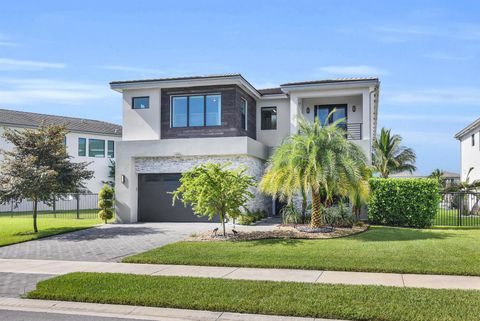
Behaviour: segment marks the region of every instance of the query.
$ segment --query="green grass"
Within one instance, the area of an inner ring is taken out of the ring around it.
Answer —
[[[432,224],[435,226],[475,226],[480,227],[480,216],[476,215],[466,215],[459,217],[459,210],[452,210],[438,209],[437,213],[434,219]]]
[[[436,274],[480,275],[480,230],[464,229],[416,229],[381,227],[371,227],[368,231],[350,237],[322,240],[282,240],[276,239],[234,242],[178,242],[125,258],[122,262],[135,263],[177,264],[276,268],[317,269],[324,270],[386,272]]]
[[[8,245],[54,235],[91,227],[97,224],[102,224],[101,220],[97,218],[92,218],[92,215],[84,215],[80,214],[80,219],[78,219],[73,215],[67,218],[60,213],[58,218],[49,217],[40,216],[37,223],[39,231],[38,233],[33,233],[33,219],[31,218],[31,214],[28,216],[16,216],[13,218],[6,216],[0,217],[0,246]]]
[[[74,273],[39,282],[36,290],[27,294],[28,298],[148,306],[248,313],[356,320],[391,321],[477,321],[480,314],[480,291],[419,289],[376,286],[332,285],[282,282],[233,280],[198,278],[98,273]]]

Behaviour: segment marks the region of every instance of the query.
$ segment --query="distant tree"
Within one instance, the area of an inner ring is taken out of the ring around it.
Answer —
[[[4,159],[0,166],[0,203],[6,203],[12,201],[17,203],[25,199],[31,199],[33,203],[33,232],[38,233],[37,222],[37,211],[38,203],[43,202],[52,206],[55,196],[64,196],[69,193],[75,193],[85,188],[84,181],[93,177],[93,171],[87,170],[88,163],[82,162],[78,163],[70,161],[64,142],[67,131],[64,126],[53,125],[49,126],[42,125],[37,129],[15,130],[6,128],[2,136],[13,145],[12,151],[1,150]]]
[[[474,167],[470,167],[466,177],[465,181],[461,181],[457,183],[455,183],[448,187],[445,191],[448,192],[455,192],[474,193],[480,191],[480,180],[478,180],[470,181],[470,175],[471,173],[474,169]]]
[[[431,174],[427,177],[437,180],[439,185],[439,189],[442,190],[446,187],[446,179],[444,175],[444,171],[441,171],[443,170],[436,168],[438,169],[433,170]]]
[[[226,235],[225,228],[225,219],[228,217],[234,219],[241,214],[241,208],[245,209],[246,202],[254,196],[249,189],[254,186],[254,178],[245,174],[246,168],[242,167],[234,169],[229,169],[230,164],[207,163],[194,167],[188,171],[183,173],[180,180],[181,185],[177,190],[173,192],[173,205],[178,198],[185,206],[190,205],[197,216],[208,216],[210,221],[215,215],[219,216],[222,226],[224,236]]]
[[[105,181],[102,181],[103,184],[106,184],[113,188],[115,187],[115,167],[116,165],[115,160],[111,159],[109,159],[109,166],[108,164],[109,171],[108,176],[109,180]]]
[[[113,218],[114,211],[113,210],[114,195],[114,191],[112,187],[110,185],[106,184],[105,184],[99,193],[99,200],[98,205],[100,209],[99,213],[98,214],[100,219],[102,219],[105,223],[106,224],[108,220]]]
[[[402,139],[401,135],[392,135],[389,129],[382,128],[381,131],[380,136],[373,141],[373,164],[374,170],[381,174],[381,178],[387,178],[391,174],[405,171],[409,171],[411,173],[416,170],[415,162],[416,158],[415,152],[410,148],[401,145]]]

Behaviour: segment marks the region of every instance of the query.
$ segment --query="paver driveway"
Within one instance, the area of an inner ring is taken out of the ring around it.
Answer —
[[[88,229],[7,246],[0,248],[0,258],[32,259],[90,261],[101,261],[105,262],[118,261],[124,257],[148,250],[183,239],[191,233],[204,231],[218,227],[218,223],[140,223],[136,224],[110,224]]]

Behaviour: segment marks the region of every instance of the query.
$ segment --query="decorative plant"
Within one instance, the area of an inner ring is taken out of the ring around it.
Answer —
[[[389,174],[391,174],[406,171],[412,172],[416,170],[415,162],[416,158],[415,152],[410,148],[401,145],[402,141],[402,137],[399,135],[392,135],[389,129],[382,128],[381,131],[380,136],[373,141],[373,167],[380,174],[382,178],[388,178]]]
[[[250,190],[255,184],[254,178],[245,174],[246,168],[242,166],[235,169],[229,169],[230,163],[221,164],[215,163],[208,163],[194,167],[188,171],[183,173],[180,180],[181,185],[177,190],[173,192],[173,205],[178,198],[185,205],[191,205],[194,213],[198,216],[207,216],[210,220],[215,216],[219,216],[222,226],[224,236],[226,235],[225,228],[225,218],[235,219],[241,214],[241,210],[245,208],[246,202],[254,196]]]
[[[100,191],[98,197],[99,195],[98,207],[99,205],[100,210],[98,214],[100,219],[102,219],[105,223],[106,224],[108,220],[112,219],[113,217],[114,212],[113,208],[114,200],[114,192],[113,188],[109,185],[105,184]]]
[[[293,224],[295,228],[297,224],[304,222],[302,213],[298,211],[297,207],[295,206],[294,202],[290,202],[290,203],[283,207],[280,211],[281,217],[282,215],[282,220],[283,224]]]
[[[4,160],[0,163],[0,203],[6,203],[12,201],[17,203],[25,199],[31,199],[33,203],[33,232],[38,233],[37,220],[37,213],[38,203],[42,202],[48,205],[53,205],[55,197],[60,198],[69,193],[76,193],[84,188],[84,181],[93,178],[93,171],[87,170],[88,162],[71,162],[65,146],[64,141],[67,131],[65,127],[56,125],[46,126],[42,125],[37,129],[15,130],[6,128],[3,134],[4,139],[14,147],[10,151],[0,150]]]
[[[275,151],[269,161],[266,172],[260,184],[261,191],[290,202],[292,198],[303,190],[309,193],[312,198],[311,225],[314,228],[322,226],[321,206],[331,207],[335,196],[339,195],[346,196],[351,188],[360,184],[365,180],[363,173],[366,167],[366,157],[359,146],[346,139],[346,133],[341,125],[345,120],[341,119],[329,124],[321,124],[317,118],[314,122],[308,122],[303,119],[299,119],[299,131],[285,140]],[[332,117],[334,110],[328,117]]]

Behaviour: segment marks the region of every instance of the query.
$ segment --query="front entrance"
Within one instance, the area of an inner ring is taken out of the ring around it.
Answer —
[[[179,180],[182,174],[177,173],[173,174],[138,174],[138,222],[207,222],[209,217],[197,217],[189,206],[185,207],[178,199],[172,207],[172,196],[170,193],[177,189],[180,185]]]

